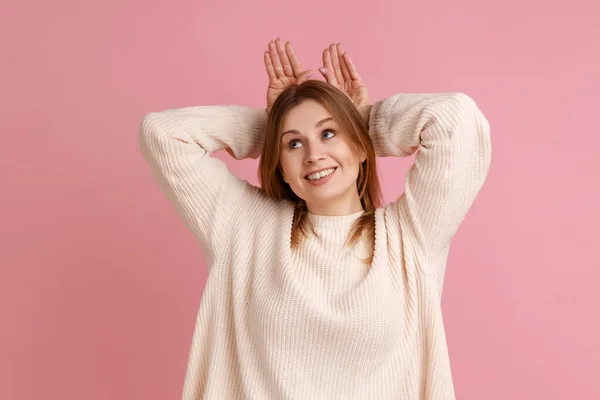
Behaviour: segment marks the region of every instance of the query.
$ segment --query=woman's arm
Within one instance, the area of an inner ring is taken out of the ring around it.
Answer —
[[[279,38],[268,43],[268,50],[264,54],[265,69],[269,78],[266,110],[230,105],[200,106],[169,110],[147,114],[142,120],[139,135],[140,148],[162,190],[174,204],[188,226],[197,237],[206,257],[212,259],[235,208],[242,197],[246,183],[230,173],[223,161],[209,156],[214,151],[225,150],[236,159],[259,158],[262,149],[267,113],[280,93],[292,84],[301,83],[308,79],[313,72],[303,68],[290,42],[285,43]]]
[[[256,158],[260,155],[267,115],[264,109],[256,109],[234,105],[184,107],[144,115],[139,130],[139,143],[141,152],[148,163],[161,189],[174,205],[186,224],[196,236],[209,265],[220,242],[223,232],[227,225],[235,207],[240,200],[246,183],[228,171],[227,166],[220,160],[210,156],[212,152],[225,149],[237,159]]]
[[[408,156],[418,151],[414,164],[407,174],[404,194],[390,206],[397,213],[400,223],[405,226],[421,254],[422,266],[427,272],[443,271],[451,240],[483,184],[486,178],[491,159],[491,145],[488,122],[472,99],[463,93],[421,94],[398,94],[371,105],[366,87],[348,54],[342,50],[340,44],[332,44],[323,51],[323,68],[319,69],[328,82],[342,91],[353,101],[366,123],[378,156]]]
[[[374,104],[370,111],[369,130],[377,155],[381,157],[394,156],[408,156],[416,152],[415,161],[407,173],[404,193],[391,206],[398,214],[402,225],[406,226],[418,249],[426,272],[443,272],[451,240],[485,181],[491,160],[490,128],[488,122],[473,100],[463,93],[445,93],[441,94],[397,94]]]

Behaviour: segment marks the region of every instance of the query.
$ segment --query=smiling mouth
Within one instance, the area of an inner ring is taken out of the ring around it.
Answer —
[[[304,178],[310,181],[318,180],[328,176],[329,175],[334,172],[337,168],[338,167],[334,167],[312,174],[308,175]]]

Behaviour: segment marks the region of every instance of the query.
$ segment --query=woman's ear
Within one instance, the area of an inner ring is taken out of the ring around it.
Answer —
[[[366,159],[367,158],[365,152],[361,150],[359,154],[360,157],[359,158],[360,163],[363,163]]]
[[[282,169],[280,167],[279,171],[285,183],[288,183],[285,177],[285,175]]]

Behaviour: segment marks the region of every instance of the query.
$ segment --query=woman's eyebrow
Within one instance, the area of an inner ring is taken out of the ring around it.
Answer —
[[[315,126],[317,128],[324,124],[325,123],[330,121],[334,121],[332,117],[328,117],[319,121]],[[288,130],[282,133],[282,139],[283,137],[283,136],[289,133],[298,134],[300,134],[301,133],[297,130],[293,129],[289,130]]]

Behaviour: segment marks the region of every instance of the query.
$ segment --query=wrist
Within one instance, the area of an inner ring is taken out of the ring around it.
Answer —
[[[369,124],[370,114],[372,108],[372,104],[362,106],[358,107],[358,110],[363,120],[367,126],[368,128]]]

